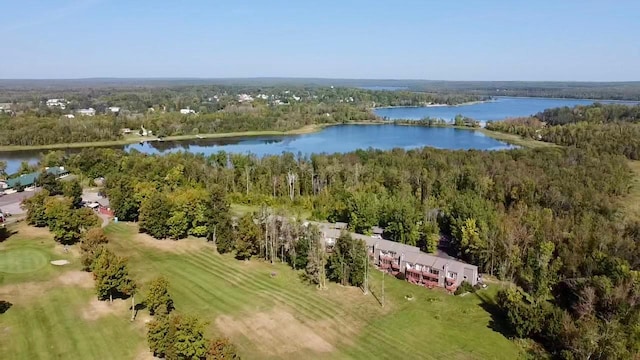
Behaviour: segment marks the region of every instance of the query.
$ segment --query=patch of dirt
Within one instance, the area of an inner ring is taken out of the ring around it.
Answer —
[[[24,302],[30,299],[36,299],[45,294],[50,290],[62,286],[75,286],[85,288],[92,288],[94,284],[93,276],[89,273],[80,271],[68,271],[55,278],[50,281],[36,282],[29,282],[7,285],[0,287],[0,298],[9,301],[17,301]]]
[[[327,324],[323,322],[303,322],[297,319],[288,311],[281,309],[275,309],[269,312],[261,312],[252,314],[243,318],[235,318],[224,315],[218,317],[215,322],[216,326],[227,336],[232,337],[243,336],[250,340],[261,353],[276,356],[295,353],[304,350],[309,350],[320,353],[332,352],[334,347],[326,338],[332,337],[331,332],[327,332]]]
[[[152,355],[154,354],[148,349],[148,347],[143,348],[145,349],[140,350],[137,354],[134,359],[137,360],[154,360],[159,359]]]
[[[200,239],[190,238],[178,240],[172,240],[168,239],[160,240],[154,238],[147,234],[138,233],[133,237],[133,241],[146,247],[148,247],[163,251],[179,253],[196,251],[208,247],[213,247],[212,245],[207,243],[205,239]]]
[[[75,286],[85,288],[92,288],[94,285],[94,280],[92,274],[88,272],[80,271],[70,271],[62,274],[57,278],[57,282],[64,286]]]
[[[106,301],[100,301],[96,298],[93,298],[89,303],[89,304],[82,309],[81,312],[82,317],[86,320],[93,321],[105,316],[112,315],[118,315],[126,316],[125,314],[128,310],[130,305],[130,301],[120,299],[116,299],[112,302]]]
[[[46,293],[54,285],[50,282],[44,282],[40,283],[36,282],[25,282],[27,283],[11,284],[0,287],[0,298],[7,301],[14,303],[22,301],[24,299],[36,299]]]

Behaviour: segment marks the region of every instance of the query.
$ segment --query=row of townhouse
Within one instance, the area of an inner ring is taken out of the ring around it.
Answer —
[[[367,246],[370,257],[377,268],[393,275],[403,274],[405,279],[411,283],[429,288],[440,287],[452,292],[465,280],[472,285],[476,285],[480,280],[477,266],[465,263],[447,256],[424,253],[417,247],[386,240],[377,235],[370,236],[354,233],[350,233],[352,237],[363,240]],[[322,234],[325,244],[329,248],[334,245],[336,240],[344,229],[344,224],[316,223]]]

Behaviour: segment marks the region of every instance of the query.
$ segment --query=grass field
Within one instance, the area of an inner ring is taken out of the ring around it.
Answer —
[[[328,290],[320,291],[303,283],[297,273],[284,264],[269,264],[259,261],[238,261],[229,256],[218,255],[212,246],[199,239],[157,241],[136,233],[136,229],[132,224],[120,223],[107,227],[113,250],[128,257],[136,280],[143,284],[160,273],[170,280],[172,292],[178,311],[192,313],[209,322],[208,329],[211,335],[227,335],[239,346],[242,356],[251,359],[285,358],[342,359],[346,358],[471,359],[514,359],[521,355],[516,345],[492,328],[492,319],[481,299],[491,299],[497,290],[494,286],[477,294],[456,297],[437,291],[423,289],[387,276],[385,280],[385,307],[380,306],[382,274],[372,270],[371,286],[372,294],[364,295],[360,289],[330,285]],[[66,257],[73,262],[65,267],[46,266],[27,273],[3,273],[0,285],[0,297],[14,305],[0,317],[0,353],[15,359],[143,359],[149,357],[144,339],[144,322],[149,316],[143,310],[134,322],[129,322],[126,302],[117,302],[111,305],[94,301],[91,276],[80,271],[76,252],[74,248]],[[0,254],[25,249],[40,251],[51,259],[63,258],[49,235],[20,224],[17,234],[0,245]],[[404,299],[406,295],[413,295],[413,300]]]

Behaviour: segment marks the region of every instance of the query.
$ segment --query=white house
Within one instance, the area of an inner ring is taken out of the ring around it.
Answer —
[[[195,114],[195,111],[189,108],[185,108],[187,109],[180,109],[180,113],[183,114],[187,115],[190,114]]]
[[[251,102],[254,100],[252,96],[247,94],[241,94],[237,96],[239,102]]]
[[[77,113],[82,116],[95,116],[96,110],[92,108],[87,108],[89,109],[83,109],[77,110]]]
[[[11,103],[0,103],[0,112],[10,112],[11,110]]]
[[[48,99],[46,102],[46,106],[51,107],[58,107],[64,110],[66,107],[67,101],[64,99]]]
[[[120,107],[108,107],[107,110],[107,112],[115,113],[119,113],[120,111]]]

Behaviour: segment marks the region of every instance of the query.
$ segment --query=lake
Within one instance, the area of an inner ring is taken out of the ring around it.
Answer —
[[[341,153],[362,149],[373,148],[385,150],[396,148],[411,149],[426,146],[444,149],[468,149],[491,150],[508,149],[512,146],[488,137],[479,132],[446,128],[434,128],[390,125],[345,125],[328,127],[316,133],[300,135],[278,136],[266,136],[178,141],[153,142],[115,147],[129,151],[134,149],[146,153],[154,154],[181,151],[210,154],[220,151],[239,153],[252,153],[259,156],[277,154],[284,152],[300,153],[307,155],[314,153]],[[377,115],[390,119],[420,119],[427,116],[452,120],[458,113],[484,122],[490,120],[501,120],[505,118],[532,115],[547,108],[591,104],[593,100],[498,97],[495,101],[457,106],[425,107],[399,107],[374,109]],[[0,153],[0,160],[8,163],[8,172],[13,173],[18,169],[21,161],[36,162],[43,150]],[[68,152],[77,152],[81,149],[69,149]],[[600,101],[610,103],[614,101]],[[632,102],[618,102],[628,104]]]
[[[510,97],[498,97],[491,101],[471,104],[467,105],[449,106],[411,107],[401,107],[379,108],[374,110],[378,116],[392,120],[397,119],[401,119],[418,120],[426,117],[439,118],[447,120],[452,120],[459,114],[478,120],[482,123],[494,120],[501,120],[511,117],[520,117],[533,115],[546,109],[567,106],[572,107],[578,105],[588,105],[594,103],[594,100],[578,99],[536,98]],[[605,103],[636,104],[638,102],[614,101],[598,100],[598,102]]]
[[[251,153],[259,156],[268,155],[278,155],[284,152],[308,155],[314,153],[345,153],[360,149],[372,148],[386,150],[395,148],[412,149],[427,146],[444,149],[464,149],[497,150],[514,148],[513,146],[496,140],[477,131],[448,128],[433,128],[388,124],[384,125],[340,125],[327,127],[316,133],[299,135],[263,136],[172,141],[138,143],[112,147],[127,151],[136,150],[144,153],[155,154],[183,151],[208,155],[223,151],[235,153]],[[0,153],[0,160],[8,162],[8,173],[15,173],[22,161],[36,162],[43,150]],[[78,152],[82,149],[67,149],[69,153]]]

